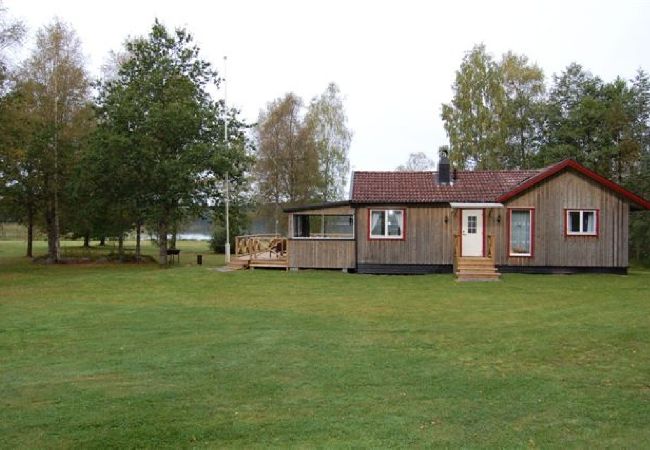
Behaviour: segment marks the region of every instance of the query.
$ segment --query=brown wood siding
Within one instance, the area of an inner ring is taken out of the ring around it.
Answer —
[[[364,207],[357,208],[356,215],[357,260],[358,264],[453,264],[453,229],[455,221],[450,207],[417,207],[393,205]],[[404,240],[384,239],[369,239],[368,222],[369,209],[404,209],[406,213],[406,231]],[[445,224],[445,217],[449,219]]]
[[[549,179],[507,203],[506,208],[493,212],[488,224],[488,231],[497,235],[497,265],[523,266],[605,267],[628,267],[628,234],[629,204],[616,194],[584,176],[571,171],[566,171]],[[534,255],[530,257],[509,257],[508,252],[508,208],[515,207],[535,207],[534,242]],[[599,210],[599,236],[565,236],[565,209],[592,209]],[[497,224],[496,217],[501,214],[501,222]]]
[[[288,247],[288,255],[289,267],[294,268],[321,268],[344,269],[356,267],[355,254],[355,240],[349,240],[307,239],[290,239]]]

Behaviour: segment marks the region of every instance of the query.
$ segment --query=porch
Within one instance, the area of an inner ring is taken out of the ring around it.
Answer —
[[[493,232],[488,232],[487,222],[492,213],[498,208],[502,209],[503,205],[496,203],[451,203],[455,216],[458,216],[458,232],[454,233],[453,271],[458,281],[497,281],[501,278],[495,265],[496,259],[496,237]]]

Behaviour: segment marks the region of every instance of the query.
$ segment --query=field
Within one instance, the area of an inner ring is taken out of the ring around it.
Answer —
[[[97,264],[50,266],[29,263],[22,255],[23,243],[0,241],[0,448],[121,447],[363,447],[608,447],[647,448],[650,444],[650,272],[639,269],[626,276],[600,275],[551,276],[505,275],[501,283],[455,283],[451,276],[367,276],[327,272],[250,271],[225,273],[214,270],[223,257],[210,256],[204,266],[196,266],[192,252],[205,252],[205,244],[184,244],[187,255],[174,269],[159,269],[155,265]]]

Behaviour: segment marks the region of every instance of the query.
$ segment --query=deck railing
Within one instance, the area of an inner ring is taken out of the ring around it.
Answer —
[[[485,256],[494,260],[496,255],[495,250],[496,237],[493,235],[487,235],[486,240],[486,254]],[[456,265],[457,260],[461,255],[461,237],[458,233],[453,235],[454,241],[454,265]]]
[[[281,259],[286,257],[288,241],[287,238],[277,234],[259,234],[255,235],[249,235],[237,236],[235,239],[235,256],[251,256],[251,259],[257,255],[268,253],[268,259],[274,258]]]

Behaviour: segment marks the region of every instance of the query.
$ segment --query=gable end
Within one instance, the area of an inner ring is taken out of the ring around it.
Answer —
[[[532,188],[547,179],[567,169],[572,169],[616,193],[641,209],[650,209],[650,202],[610,180],[589,169],[573,160],[568,159],[556,164],[552,166],[532,177],[510,191],[498,197],[497,201],[503,203],[515,197]]]

